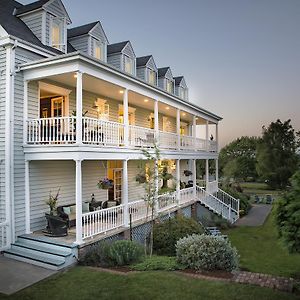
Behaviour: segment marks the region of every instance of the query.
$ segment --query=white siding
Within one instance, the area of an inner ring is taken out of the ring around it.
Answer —
[[[107,63],[111,65],[120,70],[121,70],[121,62],[122,54],[120,53],[116,54],[108,55],[107,58]]]
[[[147,65],[147,67],[151,69],[156,71],[157,73],[157,68],[154,60],[153,57],[151,57],[148,62]]]
[[[138,68],[137,68],[136,72],[136,76],[142,80],[146,81],[146,67],[140,67]]]
[[[92,36],[106,44],[107,44],[107,39],[103,29],[101,25],[99,23],[89,32],[91,36]]]
[[[92,53],[88,53],[88,49],[89,37],[88,35],[84,35],[82,36],[76,37],[68,40],[70,43],[76,50],[81,51],[87,54],[91,54]]]
[[[37,12],[23,16],[20,17],[21,19],[29,28],[40,41],[42,41],[42,16],[43,12],[41,11],[39,11]]]
[[[60,0],[55,0],[57,1],[53,1],[46,5],[45,9],[49,12],[55,16],[61,17],[65,17],[68,18],[67,14]]]
[[[136,160],[132,160],[128,161],[128,183],[129,187],[128,188],[128,192],[129,202],[140,200],[142,199],[145,193],[145,191],[143,185],[144,184],[140,184],[135,180],[136,176],[140,171],[140,161]]]
[[[166,88],[166,79],[164,77],[160,77],[159,79],[158,77],[158,85],[161,89],[165,90]]]

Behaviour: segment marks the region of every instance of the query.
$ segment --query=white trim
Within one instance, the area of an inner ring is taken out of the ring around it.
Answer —
[[[180,150],[181,142],[180,127],[181,123],[180,118],[180,109],[177,109],[176,114],[176,132],[178,136],[177,144],[178,150]]]
[[[92,56],[92,44],[93,40],[91,36],[92,35],[88,35],[88,54]]]
[[[75,194],[76,202],[76,244],[82,244],[83,240],[82,239],[82,160],[75,160],[76,165],[75,170],[76,168],[76,174],[75,178],[76,184],[76,190]]]
[[[51,118],[56,117],[61,117],[65,116],[64,101],[64,97],[62,96],[57,97],[51,98]],[[57,101],[60,100],[62,108],[62,115],[60,116],[54,116],[54,107],[53,102],[56,101]]]
[[[129,143],[129,117],[128,96],[128,89],[126,89],[124,90],[123,99],[123,113],[124,131],[124,143],[125,147],[128,147]],[[119,104],[119,109],[121,108]]]
[[[77,72],[76,87],[76,144],[81,145],[82,143],[82,100],[82,96],[83,92],[82,87],[83,82],[82,81],[82,72]]]
[[[27,160],[25,160],[25,179],[24,177],[25,185],[25,232],[26,234],[30,234],[31,233],[30,224],[30,184],[29,173],[30,175],[29,166],[29,161]]]
[[[8,36],[8,34],[4,28],[0,25],[0,37],[4,37]]]
[[[24,80],[23,82],[24,88],[24,94],[23,111],[23,144],[24,146],[27,142],[27,134],[28,128],[27,128],[28,110],[28,81]]]
[[[123,160],[123,170],[122,179],[122,203],[124,206],[124,226],[127,227],[129,226],[129,219],[128,200],[128,162],[125,158],[125,160]]]
[[[47,15],[46,11],[43,11],[42,14],[42,28],[41,26],[42,33],[41,38],[41,42],[46,45],[46,28],[47,30],[46,25],[46,21],[47,17],[46,13]]]
[[[179,204],[180,202],[180,179],[181,181],[180,174],[180,161],[178,158],[176,161],[176,188],[177,200]]]
[[[73,90],[68,89],[52,84],[41,81],[39,81],[39,88],[42,89],[50,91],[58,95],[68,96],[72,91]]]

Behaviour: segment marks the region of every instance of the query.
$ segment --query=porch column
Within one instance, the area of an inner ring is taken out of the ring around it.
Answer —
[[[25,176],[24,180],[25,184],[25,232],[26,234],[30,234],[31,233],[30,226],[30,189],[29,170],[29,160],[25,160]]]
[[[176,191],[178,204],[180,204],[180,172],[181,174],[180,169],[180,161],[178,158],[176,161],[176,181],[177,179],[176,184]]]
[[[218,153],[219,149],[219,138],[218,127],[218,123],[216,123],[216,150]]]
[[[218,166],[218,159],[216,159],[215,162],[215,177],[217,184],[219,181]]]
[[[154,105],[154,122],[155,138],[155,142],[158,143],[159,143],[159,113],[158,104],[158,100],[155,100]]]
[[[127,148],[129,145],[129,126],[128,109],[128,89],[126,89],[124,90],[123,99],[123,111],[124,129],[124,144]]]
[[[196,121],[197,117],[195,116],[193,116],[193,120],[192,133],[194,146],[194,150],[197,151],[198,149],[196,147],[197,143],[196,142]]]
[[[196,160],[197,159],[193,159],[192,161],[193,169],[193,194],[195,200],[196,198],[196,186],[197,182],[196,184],[197,175]]]
[[[76,243],[81,245],[82,241],[82,161],[80,160],[75,160],[76,166],[76,197],[75,195],[76,201]]]
[[[28,81],[24,80],[24,92],[23,115],[23,143],[24,145],[27,144],[28,130],[27,124],[28,114]]]
[[[177,136],[178,150],[180,150],[181,143],[180,130],[180,111],[181,110],[177,109],[176,120],[176,130]]]
[[[209,138],[208,133],[209,135],[209,129],[208,124],[209,126],[209,122],[210,121],[206,120],[206,146],[207,144],[206,149],[208,152],[210,147],[209,146]]]
[[[154,194],[155,199],[154,214],[157,215],[158,213],[159,208],[158,201],[159,182],[158,173],[158,160],[155,160],[155,196]]]
[[[80,71],[76,72],[77,79],[76,84],[76,143],[78,144],[82,144],[82,100],[82,72],[78,72]]]
[[[123,160],[123,166],[122,185],[122,203],[124,206],[124,226],[127,227],[129,226],[129,215],[128,196],[128,162],[127,160]]]
[[[206,159],[206,175],[205,173],[206,177],[206,191],[208,189],[209,181],[209,161],[210,160]]]

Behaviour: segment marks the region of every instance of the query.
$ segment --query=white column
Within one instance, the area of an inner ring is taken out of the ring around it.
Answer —
[[[75,161],[76,165],[76,196],[75,194],[76,202],[76,243],[81,245],[82,241],[82,162],[81,160],[77,160]]]
[[[25,184],[25,222],[25,233],[27,234],[31,233],[30,226],[30,189],[29,170],[29,161],[27,160],[25,160],[25,176],[24,180]]]
[[[154,105],[154,125],[155,135],[156,143],[159,143],[159,113],[158,104],[158,100],[155,100]]]
[[[209,181],[209,161],[210,160],[206,159],[206,175],[205,173],[206,177],[206,191],[208,189]]]
[[[126,89],[124,90],[123,99],[123,111],[124,129],[124,144],[127,148],[129,145],[129,124],[128,111],[128,89]]]
[[[217,184],[219,181],[218,164],[219,166],[218,161],[218,159],[216,159],[215,162],[215,174]]]
[[[219,149],[219,138],[218,127],[218,123],[216,123],[216,150],[218,153]]]
[[[28,114],[28,81],[24,80],[24,91],[23,114],[23,143],[24,145],[27,144],[28,130],[27,124]]]
[[[209,151],[209,135],[208,137],[209,133],[209,125],[208,127],[209,122],[207,119],[206,124],[206,143],[207,147],[206,145],[206,150]]]
[[[180,111],[181,110],[177,109],[176,120],[176,130],[177,136],[178,140],[177,138],[178,147],[177,147],[179,151],[181,145],[179,144],[181,144],[180,129]]]
[[[158,160],[156,160],[155,163],[155,196],[154,194],[155,200],[155,204],[154,211],[156,216],[158,213],[159,206],[158,205],[158,197],[159,185],[159,181],[158,174],[159,176],[158,169]]]
[[[199,149],[196,149],[196,116],[193,116],[193,119],[192,132],[194,147],[194,149],[195,151]]]
[[[196,199],[196,186],[197,172],[196,163],[196,159],[193,159],[192,164],[193,162],[193,172],[192,170],[193,176],[193,189],[194,199]]]
[[[78,144],[82,144],[82,127],[83,129],[82,122],[82,72],[78,72],[80,71],[76,72],[77,79],[76,86],[76,143]]]
[[[181,178],[180,175],[181,174],[180,169],[180,161],[178,158],[176,161],[176,181],[177,179],[176,184],[176,191],[178,204],[180,204],[180,182]]]
[[[129,226],[129,216],[128,197],[128,162],[127,160],[123,160],[123,166],[122,185],[122,203],[124,206],[124,226],[127,227]]]

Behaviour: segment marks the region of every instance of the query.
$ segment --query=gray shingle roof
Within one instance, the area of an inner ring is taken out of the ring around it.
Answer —
[[[137,57],[136,60],[136,65],[137,67],[146,66],[146,65],[152,56],[153,55],[147,55],[149,56]]]
[[[94,28],[98,23],[100,21],[95,21],[97,22],[94,22],[80,26],[69,29],[68,30],[68,38],[72,38],[73,37],[82,35],[87,34],[88,34],[90,30]]]
[[[45,4],[50,0],[38,0],[40,1],[36,1],[32,3],[30,3],[26,5],[22,5],[21,7],[17,8],[17,13],[16,13],[17,15],[34,10],[41,8],[44,4]]]
[[[174,77],[175,83],[175,85],[180,85],[180,84],[184,77],[182,76],[177,76],[179,77]]]
[[[164,77],[169,69],[171,68],[169,67],[164,67],[162,68],[158,68],[158,77]]]
[[[109,44],[107,47],[107,54],[110,55],[108,54],[120,53],[129,42],[130,41],[125,41],[123,42],[116,43],[112,44]]]

